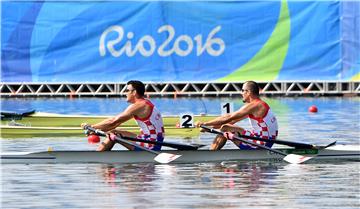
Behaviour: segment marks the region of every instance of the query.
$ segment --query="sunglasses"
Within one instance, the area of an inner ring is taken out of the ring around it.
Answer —
[[[126,89],[125,92],[126,93],[135,91],[135,89]]]

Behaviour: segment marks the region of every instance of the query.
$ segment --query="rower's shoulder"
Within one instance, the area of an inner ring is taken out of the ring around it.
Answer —
[[[142,110],[146,107],[145,103],[144,103],[141,101],[136,101],[136,102],[129,104],[129,107],[128,105],[127,110],[134,113],[135,111],[135,113]]]
[[[151,109],[155,106],[154,105],[150,100],[144,99],[143,100],[135,101],[137,102],[133,103],[135,109]]]
[[[264,107],[268,108],[269,107],[268,103],[263,100],[259,98],[260,99],[258,99],[253,102],[257,105],[255,106]]]

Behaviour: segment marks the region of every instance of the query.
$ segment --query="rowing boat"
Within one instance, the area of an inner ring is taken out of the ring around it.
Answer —
[[[83,132],[79,125],[85,122],[89,124],[93,124],[112,116],[82,115],[76,115],[60,114],[40,112],[36,112],[30,111],[33,113],[22,116],[16,115],[12,118],[11,117],[7,120],[2,120],[0,127],[1,138],[19,138],[42,137],[83,136]],[[180,136],[185,138],[198,136],[200,132],[198,129],[192,128],[179,128],[179,116],[172,115],[174,116],[163,116],[165,130],[167,136]],[[138,131],[139,129],[134,119],[122,124],[121,126],[124,130],[131,131]],[[205,121],[210,120],[216,116],[206,116],[194,115],[194,121]]]
[[[12,163],[28,164],[43,163],[156,163],[153,159],[153,154],[148,152],[140,151],[130,151],[121,150],[117,151],[100,152],[92,151],[57,151],[35,152],[23,152],[1,153],[1,163],[5,164]],[[165,150],[169,153],[181,155],[181,157],[171,162],[172,163],[192,163],[211,162],[234,161],[260,161],[265,160],[282,161],[283,156],[264,150],[250,150],[228,149],[218,151],[200,150],[187,150],[183,151],[173,150]],[[360,161],[360,145],[336,145],[323,149],[304,149],[282,148],[275,149],[288,154],[295,154],[308,155],[312,156],[317,155],[310,162],[314,161],[335,160],[349,160]]]

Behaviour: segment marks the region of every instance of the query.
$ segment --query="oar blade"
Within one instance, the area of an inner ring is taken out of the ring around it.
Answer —
[[[337,141],[335,141],[325,146],[323,149],[326,149],[327,148],[335,145]]]
[[[165,164],[169,163],[175,160],[180,157],[182,156],[180,155],[173,154],[167,153],[161,153],[157,155],[154,159],[156,161],[160,163]]]
[[[305,156],[294,154],[290,154],[286,156],[282,159],[290,163],[295,164],[300,164],[306,161],[312,159],[310,158],[314,158],[309,156]]]

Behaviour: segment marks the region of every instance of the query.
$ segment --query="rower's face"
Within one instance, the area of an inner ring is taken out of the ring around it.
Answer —
[[[133,103],[134,99],[135,101],[136,95],[136,90],[132,87],[131,83],[130,85],[127,85],[125,92],[126,92],[127,102],[132,103]]]
[[[243,98],[243,102],[246,103],[250,101],[250,91],[247,85],[246,86],[246,82],[242,87],[241,92]]]

